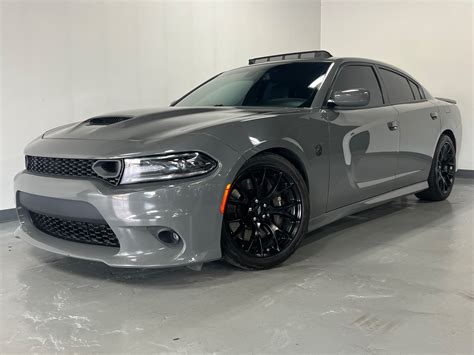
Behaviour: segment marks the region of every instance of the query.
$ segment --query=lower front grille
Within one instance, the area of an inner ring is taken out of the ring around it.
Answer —
[[[36,228],[45,233],[54,237],[75,242],[114,247],[119,247],[119,241],[108,224],[91,223],[82,221],[77,221],[69,219],[54,217],[29,211],[33,223]]]

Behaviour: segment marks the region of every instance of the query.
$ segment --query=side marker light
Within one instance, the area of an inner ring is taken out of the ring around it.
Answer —
[[[231,185],[232,184],[227,184],[224,191],[221,202],[220,207],[220,213],[224,215],[227,199],[230,191]]]

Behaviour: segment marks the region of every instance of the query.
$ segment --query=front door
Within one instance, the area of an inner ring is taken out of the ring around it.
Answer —
[[[330,158],[330,177],[328,201],[328,211],[376,196],[394,189],[394,181],[396,172],[399,147],[398,112],[391,106],[386,104],[382,95],[379,82],[371,65],[351,64],[342,67],[337,75],[331,91],[361,88],[369,90],[371,98],[368,106],[360,108],[338,108],[326,109],[326,113],[329,124],[331,157]]]

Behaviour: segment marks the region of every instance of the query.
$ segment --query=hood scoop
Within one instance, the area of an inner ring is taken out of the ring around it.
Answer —
[[[125,121],[130,119],[134,117],[132,116],[108,116],[104,117],[95,117],[85,121],[84,123],[88,125],[95,125],[102,126],[109,125]]]

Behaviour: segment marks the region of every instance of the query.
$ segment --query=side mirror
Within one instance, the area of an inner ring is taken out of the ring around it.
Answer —
[[[351,89],[338,91],[334,91],[332,97],[328,101],[328,105],[334,107],[334,106],[347,107],[360,107],[368,105],[370,101],[370,94],[369,90],[361,88]]]

